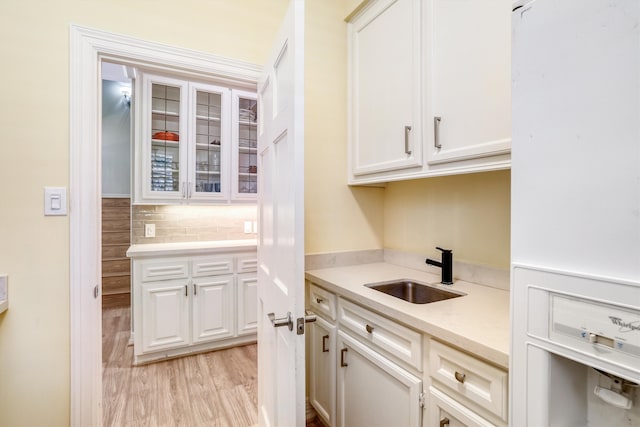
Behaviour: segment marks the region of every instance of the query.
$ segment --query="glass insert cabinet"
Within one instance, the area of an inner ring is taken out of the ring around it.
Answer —
[[[141,123],[140,130],[136,136],[136,170],[135,203],[214,203],[240,201],[255,201],[257,192],[257,103],[255,93],[219,86],[146,73],[142,73],[139,102],[136,108]]]

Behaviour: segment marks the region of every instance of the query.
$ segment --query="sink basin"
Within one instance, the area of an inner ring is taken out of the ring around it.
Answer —
[[[367,284],[363,285],[365,286],[415,304],[423,304],[435,302],[466,295],[464,294],[445,290],[412,280],[404,279]]]

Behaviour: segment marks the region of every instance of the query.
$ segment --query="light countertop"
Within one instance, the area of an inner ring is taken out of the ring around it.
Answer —
[[[315,284],[417,330],[458,347],[489,361],[507,370],[509,362],[509,292],[507,291],[457,280],[452,286],[439,285],[440,276],[387,263],[374,263],[313,270],[306,271],[306,278]],[[411,279],[446,289],[465,293],[465,296],[427,304],[413,304],[362,285],[369,283],[393,280],[396,279]]]
[[[257,242],[254,238],[245,240],[232,240],[210,241],[185,242],[167,243],[133,244],[127,251],[126,255],[131,258],[137,258],[170,255],[185,255],[197,253],[205,251],[210,252],[223,252],[231,250],[236,252],[241,251],[255,251],[257,247]]]

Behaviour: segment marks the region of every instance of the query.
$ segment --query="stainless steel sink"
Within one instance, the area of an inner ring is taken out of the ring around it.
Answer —
[[[466,295],[464,294],[445,290],[412,280],[406,279],[400,279],[391,281],[366,284],[364,286],[387,294],[415,304],[423,304],[435,302]]]

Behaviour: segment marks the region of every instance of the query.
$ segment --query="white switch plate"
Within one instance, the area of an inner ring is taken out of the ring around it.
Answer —
[[[147,238],[151,238],[155,237],[155,224],[145,224],[145,237]]]
[[[244,232],[245,234],[252,233],[252,222],[250,221],[245,221],[244,224]]]
[[[257,231],[257,221],[253,221],[252,226],[252,231],[253,233],[257,233],[258,229]]]
[[[8,276],[6,275],[0,275],[0,313],[8,309]]]
[[[67,191],[65,187],[45,187],[44,192],[44,216],[50,216],[67,215]]]

